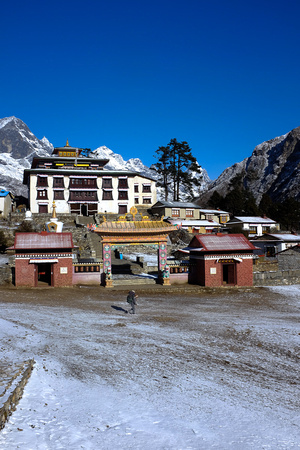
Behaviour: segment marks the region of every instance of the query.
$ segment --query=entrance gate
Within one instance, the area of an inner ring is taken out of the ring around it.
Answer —
[[[112,252],[114,247],[123,244],[140,244],[151,243],[157,245],[158,253],[158,261],[159,279],[162,284],[170,284],[169,275],[169,269],[167,265],[167,239],[170,232],[175,230],[176,227],[165,222],[161,221],[148,221],[104,222],[92,229],[102,237],[103,251],[103,268],[106,279],[106,287],[113,287],[112,268]]]

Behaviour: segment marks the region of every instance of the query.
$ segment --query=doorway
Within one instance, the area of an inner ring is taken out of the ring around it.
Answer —
[[[37,272],[36,270],[37,276],[37,285],[46,285],[51,286],[53,285],[52,268],[52,264],[50,263],[40,263],[42,264],[37,264]]]
[[[81,204],[81,215],[87,217],[88,215],[88,205],[86,204]]]
[[[223,284],[228,284],[232,285],[236,284],[236,275],[235,264],[223,264]]]

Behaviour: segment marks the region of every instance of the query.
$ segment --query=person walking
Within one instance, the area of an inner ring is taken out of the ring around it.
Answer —
[[[138,295],[137,296],[134,290],[130,290],[127,296],[127,302],[131,305],[131,309],[128,312],[131,314],[135,314],[135,306],[137,305],[137,301]]]

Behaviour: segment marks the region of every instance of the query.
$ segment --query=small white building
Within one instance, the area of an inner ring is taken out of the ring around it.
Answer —
[[[0,218],[7,218],[10,213],[12,210],[13,200],[13,196],[10,192],[3,189],[1,190],[0,191]]]
[[[179,229],[181,228],[191,233],[203,234],[207,234],[211,233],[215,231],[218,232],[222,226],[219,223],[212,220],[204,220],[196,219],[192,220],[186,219],[168,219],[168,222],[175,226]]]
[[[242,231],[247,231],[249,234],[249,238],[256,236],[262,236],[263,234],[270,233],[270,231],[279,231],[280,227],[279,223],[277,223],[273,220],[269,218],[265,217],[251,216],[238,216],[234,217],[226,223],[226,227],[231,228],[238,228]]]
[[[280,233],[270,234],[268,233],[251,240],[252,244],[259,250],[254,252],[259,255],[264,255],[268,257],[275,257],[279,253],[288,249],[295,246],[300,245],[300,235],[295,233],[290,233],[286,232],[284,233]]]

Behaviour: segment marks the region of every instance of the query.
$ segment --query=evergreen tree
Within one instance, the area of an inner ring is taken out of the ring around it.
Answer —
[[[271,218],[273,218],[273,217],[275,210],[275,205],[272,200],[268,195],[264,193],[259,204],[259,208],[260,212],[261,215],[265,215]]]
[[[224,197],[216,191],[214,191],[212,195],[208,201],[208,205],[213,208],[216,209],[218,208],[223,209],[224,207]]]
[[[156,151],[157,155],[159,155],[158,160],[159,161],[155,164],[154,168],[159,175],[160,176],[160,180],[158,180],[158,186],[159,186],[163,187],[164,191],[164,196],[166,201],[168,200],[169,190],[169,188],[171,181],[168,180],[170,161],[170,151],[169,147],[165,147],[161,146]]]
[[[189,194],[192,192],[194,186],[201,184],[201,183],[194,174],[201,174],[201,167],[197,162],[196,158],[191,154],[191,149],[186,141],[179,142],[175,139],[171,139],[169,143],[166,147],[159,147],[156,151],[156,156],[158,159],[155,169],[160,176],[159,184],[164,188],[165,196],[165,200],[167,200],[169,195],[170,187],[172,187],[174,201],[180,201],[180,187],[183,186]]]

